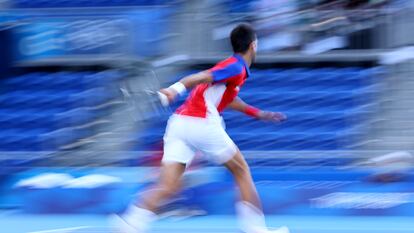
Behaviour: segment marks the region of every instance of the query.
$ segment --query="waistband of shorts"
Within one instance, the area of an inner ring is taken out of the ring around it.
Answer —
[[[174,119],[183,119],[194,122],[207,123],[215,123],[220,124],[223,122],[223,118],[220,116],[212,116],[205,118],[191,116],[185,115],[175,114],[175,113],[169,118]]]

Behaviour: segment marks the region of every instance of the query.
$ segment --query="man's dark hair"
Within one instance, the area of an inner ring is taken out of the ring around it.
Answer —
[[[235,27],[231,32],[230,37],[231,43],[233,50],[234,53],[243,53],[247,51],[249,47],[250,43],[256,40],[256,34],[254,30],[249,24],[243,23]]]

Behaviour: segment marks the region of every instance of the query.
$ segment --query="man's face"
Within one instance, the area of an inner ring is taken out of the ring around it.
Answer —
[[[256,55],[258,47],[258,41],[257,39],[253,41],[252,44],[252,50],[251,48],[252,52],[251,52],[252,54],[252,62],[254,62],[256,58]]]

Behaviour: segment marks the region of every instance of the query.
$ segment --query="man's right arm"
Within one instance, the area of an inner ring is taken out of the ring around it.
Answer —
[[[179,81],[167,88],[160,90],[161,93],[164,94],[170,103],[175,99],[177,95],[181,95],[187,90],[192,88],[199,84],[204,83],[223,83],[227,82],[230,78],[234,77],[242,72],[243,68],[239,63],[233,63],[228,65],[217,65],[211,69],[203,71],[187,76],[183,78]]]
[[[172,102],[177,96],[178,95],[183,94],[186,90],[191,89],[197,85],[203,83],[210,83],[214,82],[212,73],[208,70],[204,71],[189,75],[183,78],[169,87],[164,89],[161,89],[160,92],[164,94],[168,99],[169,102]]]
[[[208,70],[204,71],[201,71],[201,72],[190,75],[183,78],[178,82],[182,83],[185,87],[187,89],[191,89],[197,85],[203,83],[212,83],[213,81],[213,77],[212,73]]]

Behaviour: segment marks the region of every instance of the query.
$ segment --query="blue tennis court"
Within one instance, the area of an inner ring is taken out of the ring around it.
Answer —
[[[388,233],[406,233],[413,232],[414,228],[414,223],[411,218],[407,217],[323,217],[301,216],[268,216],[267,220],[270,227],[276,227],[282,225],[289,226],[292,233]],[[0,224],[4,233],[94,233],[104,233],[111,232],[105,216],[89,215],[34,215],[10,214],[2,214],[0,218]],[[180,219],[172,218],[161,220],[155,223],[151,232],[156,233],[190,233],[194,232],[207,233],[234,233],[238,232],[235,218],[231,216],[215,216],[196,217],[185,219]]]

